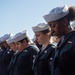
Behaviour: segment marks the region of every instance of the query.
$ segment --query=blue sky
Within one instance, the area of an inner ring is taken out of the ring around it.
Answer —
[[[71,6],[75,5],[75,0],[0,0],[0,36],[1,36],[7,33],[11,33],[15,34],[19,32],[24,30],[28,30],[28,34],[30,38],[33,38],[34,32],[33,34],[32,27],[33,26],[34,26],[40,23],[44,23],[42,22],[46,23],[44,19],[43,20],[43,15],[48,14],[51,9],[58,6],[65,5]]]

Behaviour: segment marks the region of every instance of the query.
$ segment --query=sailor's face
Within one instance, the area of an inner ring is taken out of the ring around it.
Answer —
[[[59,36],[63,35],[64,29],[64,28],[63,24],[59,21],[52,21],[54,22],[50,22],[48,23],[51,28],[51,34],[54,36]]]

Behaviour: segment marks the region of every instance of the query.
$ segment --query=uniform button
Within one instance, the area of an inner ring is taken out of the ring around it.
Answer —
[[[25,52],[27,52],[27,50],[22,51]]]
[[[47,53],[46,49],[44,52],[45,53]]]
[[[6,52],[9,54],[11,52]]]

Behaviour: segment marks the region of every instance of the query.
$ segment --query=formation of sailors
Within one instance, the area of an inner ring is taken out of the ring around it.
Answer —
[[[40,23],[32,27],[32,29],[34,33],[35,38],[34,38],[32,43],[31,40],[28,35],[27,30],[22,31],[17,33],[14,35],[10,34],[6,34],[2,36],[1,35],[0,42],[0,75],[75,75],[75,32],[74,30],[75,22],[73,22],[70,26],[70,22],[74,21],[75,21],[75,6],[68,7],[67,5],[63,6],[54,8],[47,14],[43,16],[47,23]]]

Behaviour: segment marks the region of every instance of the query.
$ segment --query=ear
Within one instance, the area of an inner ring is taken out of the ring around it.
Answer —
[[[26,43],[26,40],[24,40],[23,43]]]
[[[69,23],[67,18],[63,18],[62,23],[63,25],[67,26],[68,24]]]
[[[51,36],[51,32],[48,32],[47,35]]]

